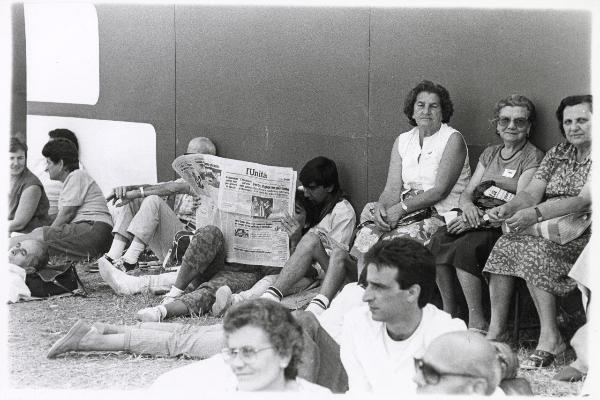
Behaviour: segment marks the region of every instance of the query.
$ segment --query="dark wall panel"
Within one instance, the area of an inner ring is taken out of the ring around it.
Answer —
[[[377,140],[369,139],[369,198],[374,199],[381,191],[385,183],[384,163],[389,163],[390,147],[395,137],[410,128],[402,111],[404,97],[420,79],[429,79],[442,84],[448,89],[454,102],[455,112],[450,124],[460,130],[475,151],[496,142],[495,131],[490,123],[495,102],[508,94],[521,93],[532,99],[537,107],[539,122],[532,141],[545,150],[562,140],[553,115],[559,100],[567,95],[590,92],[591,14],[587,12],[531,10],[419,9],[373,9],[371,21],[370,135]]]
[[[64,104],[28,102],[28,114],[50,115],[147,123],[154,125],[157,136],[157,168],[159,180],[172,179],[175,175],[170,165],[175,155],[175,46],[173,6],[133,5],[115,5],[101,4],[96,6],[98,16],[100,64],[100,95],[97,105]],[[136,168],[133,161],[130,168]]]
[[[12,80],[11,84],[12,96],[10,118],[10,134],[16,136],[25,142],[26,136],[26,116],[27,112],[26,89],[26,46],[25,37],[24,10],[23,3],[11,5],[12,29]]]
[[[177,148],[181,153],[190,137],[206,135],[216,142],[220,154],[227,157],[275,165],[291,166],[298,170],[312,157],[319,155],[331,156],[339,165],[344,186],[351,188],[352,196],[362,202],[366,197],[366,160],[365,153],[368,107],[368,57],[369,11],[362,9],[331,9],[243,7],[222,8],[176,5],[177,103]]]

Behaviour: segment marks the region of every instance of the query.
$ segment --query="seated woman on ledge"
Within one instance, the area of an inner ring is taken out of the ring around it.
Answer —
[[[559,331],[556,318],[556,296],[564,296],[576,288],[576,282],[568,277],[568,273],[589,240],[591,233],[589,228],[579,237],[565,244],[559,244],[540,236],[525,235],[518,232],[535,223],[580,211],[589,211],[591,204],[591,182],[589,174],[591,169],[591,139],[592,97],[588,95],[566,97],[562,100],[556,112],[560,130],[566,140],[549,150],[528,186],[507,203],[487,211],[492,221],[505,221],[511,232],[504,235],[497,241],[482,272],[489,274],[491,318],[487,337],[492,340],[507,340],[507,320],[515,278],[524,278],[535,305],[540,321],[540,334],[536,349],[520,367],[529,369],[550,366],[557,355],[567,349]]]
[[[443,214],[458,206],[459,195],[465,188],[470,176],[466,145],[461,133],[447,124],[453,113],[453,105],[447,89],[430,81],[424,80],[412,89],[406,97],[403,110],[409,122],[414,128],[399,135],[396,139],[392,147],[386,185],[377,202],[367,204],[361,214],[361,224],[371,221],[382,234],[378,240],[388,240],[404,236],[425,243],[444,223]],[[337,249],[332,252],[328,268],[319,293],[311,302],[307,309],[318,314],[327,308],[331,300],[346,281],[356,281],[363,268],[362,255],[373,245],[372,241],[367,245],[358,245],[361,241],[358,236],[354,244],[355,249],[360,247],[361,255],[354,256],[344,249]],[[429,211],[428,215],[417,221],[402,223],[402,218],[418,210]]]
[[[534,104],[525,96],[514,94],[500,100],[495,106],[493,119],[497,133],[503,144],[494,145],[485,149],[481,155],[475,171],[467,187],[461,195],[459,202],[462,215],[450,222],[447,227],[440,228],[432,238],[428,246],[436,258],[436,279],[442,298],[444,311],[454,315],[456,311],[456,296],[454,292],[454,277],[455,273],[463,290],[469,312],[468,325],[472,330],[487,331],[487,325],[482,302],[482,269],[496,241],[502,234],[500,227],[490,227],[485,225],[482,218],[484,213],[483,208],[493,208],[484,204],[486,200],[495,205],[499,204],[497,199],[483,196],[476,207],[474,193],[482,191],[479,185],[493,181],[493,185],[514,195],[527,186],[540,163],[544,153],[528,141],[536,117]]]
[[[62,255],[75,258],[91,258],[103,253],[108,249],[111,239],[112,219],[110,215],[100,188],[94,180],[84,171],[79,168],[78,150],[72,142],[64,139],[56,139],[47,143],[43,148],[42,152],[47,162],[47,170],[51,179],[63,182],[63,187],[59,199],[58,214],[52,225],[38,228],[27,234],[8,239],[10,247],[22,241],[32,239],[44,241],[49,247],[50,255]]]
[[[27,146],[16,138],[12,137],[10,140],[9,150],[10,172],[9,201],[9,206],[8,225],[9,235],[14,232],[19,233],[28,233],[36,228],[50,224],[50,219],[48,215],[49,203],[41,182],[27,167]]]

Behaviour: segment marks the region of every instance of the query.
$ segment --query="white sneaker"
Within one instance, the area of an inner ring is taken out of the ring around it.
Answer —
[[[172,302],[183,295],[184,291],[179,289],[174,286],[171,286],[171,288],[169,292],[164,296],[161,302],[161,306]]]
[[[139,310],[136,315],[136,319],[143,322],[160,322],[162,319],[162,315],[160,309],[157,307],[150,307]]]
[[[116,294],[123,295],[130,295],[142,292],[147,285],[148,278],[138,277],[133,277],[118,269],[108,260],[104,257],[101,257],[98,261],[99,272],[104,281],[111,287]]]
[[[220,316],[225,313],[225,312],[232,304],[232,292],[230,288],[226,285],[220,287],[215,294],[215,301],[212,307],[211,311],[213,316]]]

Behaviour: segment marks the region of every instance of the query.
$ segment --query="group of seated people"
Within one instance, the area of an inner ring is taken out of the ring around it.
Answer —
[[[63,182],[56,216],[49,226],[48,200],[38,179],[25,168],[26,146],[11,141],[11,214],[10,263],[36,269],[48,260],[44,253],[97,258],[99,274],[117,294],[128,295],[149,291],[166,294],[160,304],[137,311],[139,324],[131,327],[78,321],[50,350],[48,358],[70,351],[120,351],[168,356],[185,355],[209,359],[167,374],[154,385],[157,390],[177,380],[184,387],[208,370],[215,390],[323,390],[313,384],[325,386],[334,392],[397,393],[399,389],[426,392],[493,394],[497,391],[527,393],[529,386],[514,378],[519,363],[504,342],[511,342],[507,321],[516,278],[525,280],[541,322],[536,350],[519,364],[522,369],[548,368],[566,347],[557,325],[557,298],[572,292],[578,284],[569,274],[575,262],[587,269],[583,251],[591,236],[590,228],[562,245],[528,229],[534,224],[570,214],[590,212],[591,127],[592,97],[587,95],[568,96],[561,101],[555,114],[564,140],[545,154],[528,140],[535,133],[536,110],[532,100],[516,93],[498,101],[492,113],[492,125],[502,143],[485,148],[472,175],[466,145],[461,133],[449,125],[454,106],[444,86],[423,80],[407,94],[403,111],[414,128],[398,136],[392,148],[386,185],[378,200],[365,206],[357,224],[355,212],[341,187],[335,162],[319,156],[306,163],[297,176],[302,186],[296,194],[294,215],[284,215],[280,227],[289,235],[290,257],[282,268],[231,263],[225,261],[225,236],[216,226],[195,226],[195,212],[201,200],[183,180],[157,184],[116,187],[105,199],[96,183],[79,166],[77,142],[71,138],[52,138],[43,148],[50,178]],[[177,272],[134,276],[140,254],[148,247],[162,262],[167,256],[175,234],[183,229],[194,233]],[[283,297],[313,286],[316,279],[321,287],[306,309],[292,314],[279,304]],[[199,326],[161,322],[168,318],[208,313],[225,316],[223,325]],[[214,144],[205,137],[191,140],[187,153],[217,154]],[[581,379],[587,371],[581,357],[556,379],[566,380]],[[462,291],[468,307],[467,324],[458,318],[458,288]],[[436,289],[441,295],[443,311],[430,303]],[[175,208],[171,208],[163,197],[176,194]],[[483,303],[489,286],[490,318]]]

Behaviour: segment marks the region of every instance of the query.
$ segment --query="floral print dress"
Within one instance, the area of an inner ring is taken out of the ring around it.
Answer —
[[[561,245],[541,237],[511,233],[502,236],[496,243],[488,259],[483,272],[518,277],[549,293],[559,296],[564,296],[576,288],[576,282],[567,275],[589,240],[592,232],[588,229],[582,236],[566,244]],[[545,199],[573,197],[578,195],[586,182],[591,169],[591,161],[589,157],[580,163],[576,161],[576,150],[574,146],[565,142],[554,147],[547,153],[533,179],[540,179],[547,182]]]

